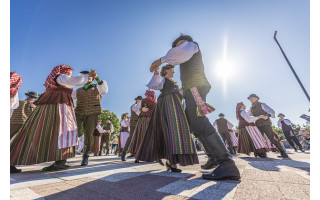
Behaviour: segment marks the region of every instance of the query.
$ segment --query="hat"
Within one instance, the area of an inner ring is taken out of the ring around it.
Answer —
[[[91,72],[87,71],[82,71],[79,73],[84,74],[89,74]]]
[[[222,116],[226,116],[222,113],[221,113],[217,116],[221,117]]]
[[[185,41],[193,42],[193,41],[192,37],[188,35],[180,34],[180,36],[172,43],[172,47],[176,47],[177,43],[182,40],[187,40]]]
[[[281,115],[285,116],[284,117],[286,116],[282,113],[280,113],[279,112],[278,117]]]
[[[37,98],[37,93],[32,91],[28,91],[28,92],[24,94],[33,98]]]
[[[259,97],[255,94],[249,94],[251,95],[247,98],[250,99],[251,97],[255,97],[259,99]]]
[[[142,96],[138,96],[134,99],[137,100],[137,99],[142,100],[143,99]]]
[[[106,118],[106,120],[110,120],[111,122],[111,118],[107,117],[109,118]]]

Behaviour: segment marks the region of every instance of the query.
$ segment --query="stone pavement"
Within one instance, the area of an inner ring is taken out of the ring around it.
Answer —
[[[77,200],[86,199],[173,199],[177,200],[182,199],[272,199],[310,199],[310,152],[300,153],[289,149],[287,151],[290,158],[286,159],[278,158],[278,153],[268,153],[268,158],[256,158],[241,154],[233,157],[241,173],[241,181],[210,181],[201,179],[201,174],[206,171],[201,169],[199,165],[181,167],[183,173],[177,173],[167,172],[164,167],[156,163],[134,163],[134,159],[127,159],[127,162],[122,162],[119,157],[112,155],[113,156],[90,157],[89,164],[87,167],[80,167],[81,157],[79,155],[69,161],[73,166],[69,170],[45,173],[40,170],[52,163],[47,163],[29,166],[18,167],[24,171],[19,174],[11,174],[10,185],[11,189],[10,195],[12,200],[21,199],[25,200],[32,199],[75,199]],[[207,158],[203,152],[199,152],[199,157],[200,163],[204,163]]]

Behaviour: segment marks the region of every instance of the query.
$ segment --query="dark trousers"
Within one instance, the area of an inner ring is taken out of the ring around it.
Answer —
[[[271,125],[265,125],[267,126],[262,126],[258,127],[258,128],[261,133],[265,133],[269,139],[271,143],[275,145],[282,154],[284,152],[284,150],[281,145],[279,141],[274,138],[274,134],[275,134],[273,130]]]
[[[19,131],[23,124],[11,124],[10,122],[10,139]]]
[[[103,147],[103,143],[106,143],[106,154],[110,153],[109,152],[109,148],[110,136],[111,135],[103,133],[102,138],[101,136],[100,151],[101,152]]]
[[[88,148],[90,151],[90,148],[93,143],[93,133],[97,125],[98,118],[98,114],[90,115],[86,115],[76,114],[77,126],[80,127],[83,123],[84,135],[84,148],[83,152],[86,153]]]
[[[185,91],[186,114],[189,124],[193,133],[197,138],[201,135],[205,136],[208,135],[212,134],[216,132],[215,128],[212,125],[207,117],[205,116],[200,117],[196,115],[197,106],[193,96],[190,90],[186,90],[188,91]],[[201,88],[202,87],[198,88],[198,91],[203,100],[206,101],[206,96],[209,91],[209,88],[205,87]]]
[[[231,149],[233,148],[233,146],[230,135],[228,132],[219,132],[223,140],[224,143],[227,139],[227,142],[230,150]]]
[[[299,141],[296,136],[291,136],[290,132],[284,132],[284,134],[288,142],[292,148],[295,148],[294,142],[299,148],[303,148],[302,147]]]

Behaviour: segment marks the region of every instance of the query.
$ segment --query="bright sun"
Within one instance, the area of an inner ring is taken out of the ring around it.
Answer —
[[[234,67],[233,63],[227,60],[223,60],[222,62],[217,65],[216,72],[218,76],[224,79],[231,78],[233,76],[234,72],[233,67]]]

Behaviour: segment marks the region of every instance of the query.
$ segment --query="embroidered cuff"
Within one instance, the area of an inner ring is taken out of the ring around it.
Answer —
[[[97,81],[98,85],[102,85],[103,83],[103,79],[102,81],[98,75],[95,80]]]

